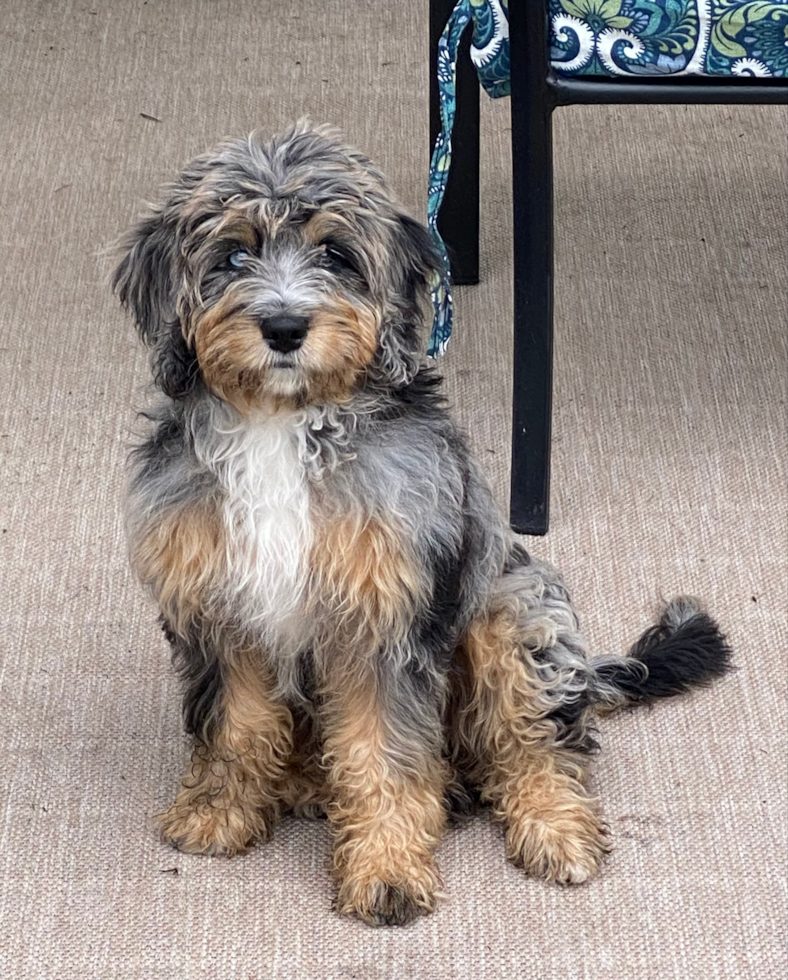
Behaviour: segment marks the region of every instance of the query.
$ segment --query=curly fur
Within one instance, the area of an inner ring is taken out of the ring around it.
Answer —
[[[157,601],[184,685],[184,719],[196,742],[192,761],[174,805],[160,818],[165,837],[192,852],[235,854],[270,833],[281,809],[326,812],[333,830],[337,909],[375,924],[402,923],[434,907],[442,886],[433,855],[452,801],[468,800],[467,786],[491,804],[506,828],[508,855],[531,872],[559,882],[580,882],[594,874],[608,845],[601,819],[584,786],[594,710],[672,694],[725,671],[729,652],[715,624],[689,600],[677,600],[627,657],[588,658],[566,589],[554,569],[531,558],[503,524],[484,478],[446,410],[437,376],[420,358],[429,281],[440,266],[425,229],[402,211],[378,170],[330,131],[299,125],[278,137],[227,141],[186,168],[158,206],[125,237],[114,285],[149,350],[161,400],[151,412],[152,434],[134,453],[126,508],[132,566]],[[271,339],[271,323],[283,314],[309,327],[288,350]]]

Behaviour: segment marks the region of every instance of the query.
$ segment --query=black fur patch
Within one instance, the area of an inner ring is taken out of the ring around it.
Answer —
[[[418,648],[424,651],[427,665],[438,664],[443,672],[447,669],[456,645],[461,598],[462,573],[467,559],[468,546],[465,540],[460,554],[445,550],[433,553],[431,575],[433,583],[432,599],[428,606],[417,618],[414,624]]]
[[[214,652],[205,649],[205,645],[197,638],[189,643],[173,633],[162,618],[161,626],[172,649],[173,663],[184,684],[182,711],[186,732],[208,743],[217,725],[220,708],[219,699],[223,685],[220,661]]]
[[[556,733],[555,740],[561,747],[585,754],[590,754],[599,750],[599,744],[595,737],[596,730],[590,726],[586,717],[590,703],[588,695],[584,693],[574,701],[562,703],[561,707],[548,714],[547,719],[556,725]]]
[[[388,392],[389,398],[377,414],[380,419],[386,422],[408,416],[419,419],[427,419],[434,423],[436,414],[441,414],[448,419],[448,414],[446,397],[442,389],[443,379],[430,365],[421,368],[413,379],[408,385],[393,389]]]
[[[481,796],[480,789],[467,783],[456,771],[445,788],[444,797],[444,805],[450,821],[455,824],[460,824],[469,819],[481,805]]]
[[[645,703],[684,692],[694,687],[705,685],[732,669],[730,647],[715,621],[706,614],[684,600],[676,600],[670,604],[663,614],[659,623],[646,631],[629,652],[629,656],[645,665],[648,671],[646,677],[617,667],[614,663],[600,665],[598,673],[601,679],[613,684],[631,701]]]

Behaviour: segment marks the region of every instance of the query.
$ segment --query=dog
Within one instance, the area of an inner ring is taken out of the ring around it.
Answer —
[[[422,357],[429,291],[442,266],[428,230],[402,210],[378,168],[329,129],[300,123],[278,137],[229,140],[191,162],[157,205],[123,238],[113,285],[148,348],[160,400],[149,412],[151,435],[132,452],[126,518],[131,564],[154,598],[184,686],[184,725],[194,740],[193,755],[174,803],[159,818],[163,837],[184,852],[232,856],[269,837],[281,812],[327,816],[332,830],[336,909],[374,925],[403,924],[434,909],[442,888],[434,853],[451,814],[481,799],[505,826],[507,856],[527,872],[557,883],[580,883],[595,875],[609,846],[605,825],[585,786],[596,712],[676,694],[726,672],[730,650],[716,623],[690,598],[675,599],[626,656],[588,657],[564,581],[552,567],[531,556],[503,523],[484,476],[447,411],[438,376]]]

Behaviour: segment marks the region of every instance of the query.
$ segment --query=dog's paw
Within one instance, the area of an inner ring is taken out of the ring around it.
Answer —
[[[578,806],[569,811],[564,810],[554,813],[526,813],[507,827],[507,856],[517,865],[522,866],[528,874],[562,884],[580,884],[596,876],[605,855],[610,849],[604,825],[594,812],[586,806]]]
[[[336,911],[343,915],[356,916],[372,926],[405,925],[417,918],[433,911],[441,894],[441,882],[437,870],[433,867],[423,868],[420,877],[394,883],[378,879],[361,881],[346,877],[341,883],[335,904]]]
[[[170,808],[157,816],[162,838],[182,852],[214,856],[219,855],[230,857],[247,851],[256,840],[267,839],[270,835],[273,817],[260,811],[249,811],[235,805],[223,807],[217,804],[185,800],[179,796]]]

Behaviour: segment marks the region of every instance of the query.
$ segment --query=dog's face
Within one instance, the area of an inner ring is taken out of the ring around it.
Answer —
[[[406,384],[418,364],[425,295],[439,264],[426,229],[404,214],[389,193],[381,174],[359,154],[342,145],[332,133],[299,125],[283,136],[266,142],[258,137],[228,142],[189,165],[170,192],[168,200],[128,234],[114,282],[123,303],[134,311],[142,337],[153,348],[155,380],[173,398],[186,396],[198,378],[215,394],[246,414],[268,405],[343,402],[371,380],[390,385]]]

